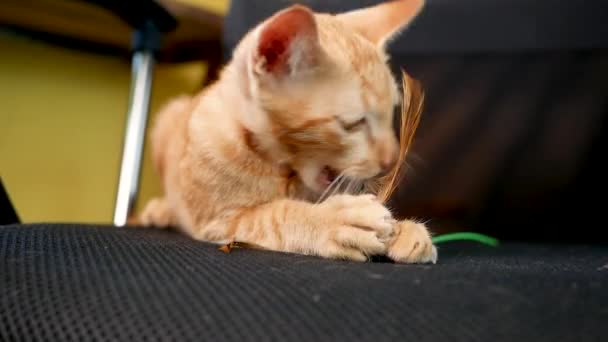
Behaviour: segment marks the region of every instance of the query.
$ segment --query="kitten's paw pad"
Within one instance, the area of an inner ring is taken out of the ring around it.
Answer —
[[[396,234],[394,238],[388,243],[388,257],[395,261],[402,263],[436,263],[438,257],[436,248],[433,244],[427,227],[423,224],[405,220],[407,221],[398,222],[395,230]]]
[[[389,240],[393,234],[396,221],[392,216],[391,212],[381,203],[377,199],[374,195],[360,195],[356,196],[350,195],[338,195],[330,198],[324,203],[329,211],[329,215],[333,216],[337,220],[338,224],[349,227],[357,228],[364,231],[373,231],[379,239],[385,242]]]
[[[171,213],[166,202],[165,198],[152,198],[147,204],[139,218],[139,224],[145,227],[168,228],[171,224]]]

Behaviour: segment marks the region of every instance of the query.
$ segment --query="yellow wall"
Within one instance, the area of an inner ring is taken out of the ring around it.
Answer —
[[[230,3],[228,0],[177,0],[183,3],[189,4],[191,5],[200,6],[219,15],[225,14],[227,10]]]
[[[64,49],[22,38],[0,35],[0,176],[22,220],[26,222],[111,222],[115,196],[130,82],[130,66],[128,61]],[[156,65],[150,120],[155,110],[170,97],[180,93],[197,91],[204,79],[205,65],[201,62],[179,65]],[[142,180],[139,207],[152,195],[158,193],[157,179],[150,166],[149,153],[146,149]],[[208,6],[220,14],[226,9],[227,1],[183,0]]]

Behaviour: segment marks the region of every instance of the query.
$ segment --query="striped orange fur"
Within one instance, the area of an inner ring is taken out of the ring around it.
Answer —
[[[398,262],[435,262],[438,256],[427,228],[419,222],[395,220],[384,204],[400,180],[401,170],[420,118],[424,95],[418,83],[403,72],[403,94],[399,93],[396,82],[387,64],[386,44],[414,19],[424,6],[423,0],[397,0],[358,10],[339,14],[317,13],[304,6],[294,5],[272,15],[250,31],[239,43],[230,62],[224,67],[218,80],[195,96],[182,96],[168,103],[157,115],[151,136],[152,156],[163,185],[163,196],[150,201],[137,220],[144,226],[174,227],[193,238],[218,244],[237,243],[277,251],[363,261],[371,255],[386,255]],[[393,110],[398,104],[402,104],[400,142],[393,132]]]

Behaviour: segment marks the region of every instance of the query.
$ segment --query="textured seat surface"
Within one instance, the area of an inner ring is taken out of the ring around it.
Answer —
[[[399,265],[387,262],[353,263],[262,251],[235,249],[229,255],[218,251],[217,246],[195,241],[173,232],[95,226],[57,225],[0,226],[0,341],[23,340],[27,337],[45,341],[89,340],[136,341],[143,340],[214,341],[221,340],[384,341],[601,341],[608,333],[608,250],[602,247],[505,243],[496,248],[471,243],[455,242],[440,245],[440,261],[435,265]]]

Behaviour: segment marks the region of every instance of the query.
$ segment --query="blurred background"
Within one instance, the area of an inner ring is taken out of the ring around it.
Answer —
[[[410,169],[390,204],[397,216],[424,218],[436,233],[453,230],[474,230],[504,238],[534,240],[608,242],[603,236],[606,184],[605,152],[608,104],[608,5],[605,0],[558,2],[551,0],[428,0],[424,11],[407,30],[389,45],[390,66],[398,77],[402,68],[421,82],[426,94],[425,108],[408,162]],[[23,221],[108,223],[112,220],[127,109],[130,77],[129,29],[119,18],[81,0],[3,0],[0,18],[0,175]],[[150,121],[161,104],[174,95],[196,92],[215,77],[219,65],[229,59],[233,48],[249,29],[278,10],[292,3],[306,4],[315,10],[337,13],[378,3],[382,0],[159,0],[180,22],[176,31],[167,35],[155,69]],[[145,150],[138,209],[152,196],[159,193],[158,180],[150,166],[149,152]],[[150,1],[132,0],[132,11]],[[105,0],[89,2],[112,3]]]
[[[127,26],[112,15],[90,5],[76,1],[32,0],[7,0],[1,5],[0,58],[0,176],[23,222],[92,222],[109,223],[112,219],[126,119],[131,72],[131,61],[126,50],[130,37]],[[191,93],[201,89],[207,76],[207,61],[203,59],[183,58],[159,63],[155,67],[150,114],[151,120],[159,105],[171,97],[181,93]],[[146,148],[142,173],[139,206],[159,191],[158,180],[151,168],[149,154]],[[211,17],[222,17],[228,8],[229,0],[175,0]],[[218,21],[199,19],[201,29],[214,30],[215,39],[219,39],[219,27],[207,28],[211,23],[218,27]],[[72,40],[55,38],[53,34],[76,38]]]

